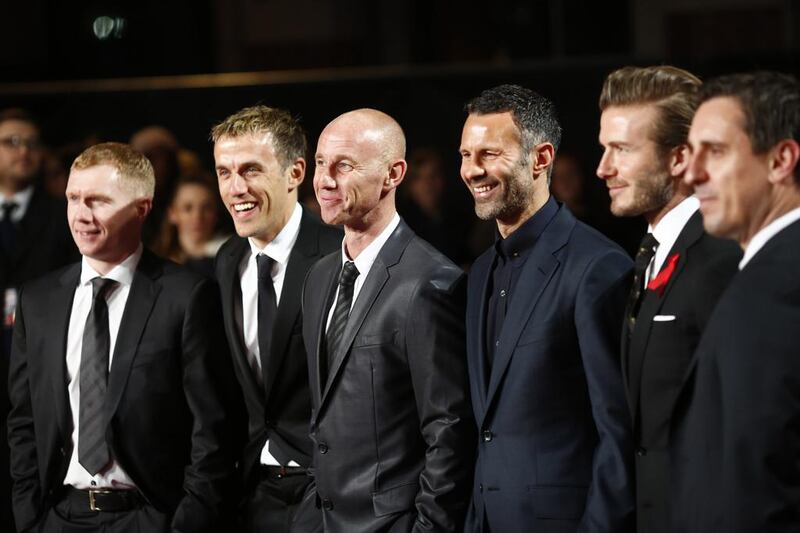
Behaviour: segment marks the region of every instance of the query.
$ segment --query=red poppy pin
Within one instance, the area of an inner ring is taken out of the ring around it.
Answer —
[[[667,259],[667,263],[658,274],[648,283],[647,288],[649,290],[657,291],[659,297],[662,296],[669,281],[675,269],[680,256],[680,254],[676,253],[671,256]]]

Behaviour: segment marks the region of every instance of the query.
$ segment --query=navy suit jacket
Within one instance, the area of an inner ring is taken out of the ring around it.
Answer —
[[[632,481],[632,440],[618,354],[620,327],[632,264],[626,252],[578,220],[562,205],[534,246],[524,266],[511,299],[491,369],[487,368],[484,350],[488,283],[496,254],[494,246],[476,260],[468,280],[467,347],[473,408],[479,429],[479,450],[467,531],[482,531],[485,520],[494,533],[533,533],[575,531],[617,533],[632,530],[634,503]]]

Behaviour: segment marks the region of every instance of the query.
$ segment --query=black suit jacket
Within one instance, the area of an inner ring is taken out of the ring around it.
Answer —
[[[150,503],[158,510],[173,516],[173,528],[186,532],[213,531],[233,476],[233,451],[229,441],[228,406],[235,383],[221,325],[218,291],[214,283],[145,251],[137,268],[123,314],[112,361],[105,404],[107,418],[106,439],[113,455]],[[63,483],[72,449],[72,423],[67,388],[65,348],[72,302],[81,271],[80,262],[28,284],[21,290],[15,327],[9,382],[12,407],[8,421],[14,510],[19,530],[33,526],[53,503]]]
[[[800,221],[796,221],[773,237],[734,278],[720,299],[709,321],[689,370],[689,379],[680,394],[677,406],[674,452],[675,499],[673,513],[676,532],[695,533],[716,531],[730,533],[761,533],[796,532],[800,526],[800,356],[797,333],[800,317]]]
[[[234,237],[228,240],[219,251],[216,262],[216,274],[220,285],[225,329],[236,373],[247,407],[248,421],[247,442],[240,465],[245,485],[250,488],[257,479],[253,474],[260,463],[260,455],[267,438],[301,466],[307,467],[311,461],[311,443],[308,433],[311,405],[308,378],[307,360],[302,340],[301,294],[304,279],[310,267],[322,256],[340,248],[343,234],[339,229],[325,225],[304,209],[298,236],[289,258],[269,354],[262,354],[263,387],[259,385],[248,362],[243,337],[242,299],[239,274],[239,269],[242,259],[252,252],[247,238]]]
[[[697,211],[687,222],[667,256],[679,254],[675,269],[663,291],[646,290],[632,336],[626,319],[623,326],[622,343],[622,367],[633,424],[636,447],[637,516],[638,531],[656,533],[669,531],[669,424],[674,405],[695,348],[719,297],[737,271],[742,250],[732,241],[715,238],[704,232],[701,212]]]
[[[338,352],[334,356],[327,379],[319,373],[320,346],[324,343],[327,318],[341,266],[341,253],[337,251],[322,259],[310,271],[305,284],[303,299],[304,322],[303,336],[308,354],[313,406],[310,434],[315,444],[314,457],[315,490],[323,512],[326,533],[434,531],[460,531],[466,507],[473,466],[474,428],[470,419],[464,340],[464,274],[459,268],[414,234],[402,220],[379,253],[354,303]]]
[[[485,356],[486,314],[489,281],[496,254],[494,246],[477,259],[470,274],[467,315],[467,344],[473,407],[480,434],[472,504],[466,532],[482,532],[487,521],[493,533],[628,532],[633,527],[632,442],[618,355],[620,324],[632,263],[624,250],[578,220],[562,205],[537,241],[524,264],[510,301],[491,369]]]

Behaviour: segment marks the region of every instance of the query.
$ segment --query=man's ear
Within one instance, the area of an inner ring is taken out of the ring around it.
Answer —
[[[547,142],[543,142],[533,147],[530,152],[531,170],[534,177],[541,175],[547,176],[548,172],[554,161],[555,149],[551,143]]]
[[[296,158],[287,169],[287,178],[288,192],[291,192],[299,187],[303,181],[305,175],[306,163],[304,158]]]
[[[774,185],[785,184],[786,180],[793,181],[794,177],[800,157],[800,145],[794,139],[784,139],[776,144],[770,151],[768,156],[769,170],[768,180]]]
[[[691,156],[691,148],[686,144],[681,144],[670,150],[669,159],[669,171],[671,177],[675,178],[683,176],[688,167]]]
[[[401,158],[390,163],[387,174],[384,180],[383,186],[384,192],[397,188],[403,180],[407,169],[407,162]]]
[[[135,204],[137,211],[137,216],[143,221],[151,211],[152,207],[153,200],[150,198],[140,198],[135,200]]]

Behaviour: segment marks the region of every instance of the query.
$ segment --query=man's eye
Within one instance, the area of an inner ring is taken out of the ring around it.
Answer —
[[[337,167],[340,171],[347,172],[352,171],[354,167],[349,163],[345,162],[338,162]]]

